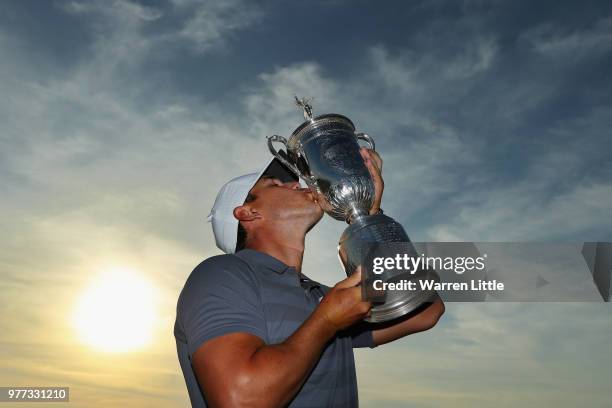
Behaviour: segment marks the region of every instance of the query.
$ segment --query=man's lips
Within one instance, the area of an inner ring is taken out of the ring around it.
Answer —
[[[315,196],[310,189],[311,188],[300,188],[299,191],[303,193],[308,195],[310,199],[314,202],[316,202]]]

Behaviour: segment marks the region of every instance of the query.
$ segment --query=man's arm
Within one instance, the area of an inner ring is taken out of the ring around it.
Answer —
[[[436,299],[432,302],[426,304],[417,310],[418,313],[410,314],[404,319],[398,322],[393,322],[390,326],[383,323],[381,328],[372,330],[373,341],[376,346],[384,344],[412,334],[427,330],[435,326],[445,310],[444,302],[436,295]]]
[[[370,303],[361,301],[361,289],[357,286],[360,281],[360,274],[355,274],[340,282],[326,295],[310,317],[286,340],[280,344],[266,345],[262,339],[249,333],[233,333],[214,338],[201,345],[193,355],[192,362],[197,378],[204,392],[208,404],[213,407],[236,406],[282,406],[291,401],[311,371],[327,343],[340,331],[366,316],[370,309]]]

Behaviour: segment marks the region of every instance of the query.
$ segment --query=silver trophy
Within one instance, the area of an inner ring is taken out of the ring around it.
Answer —
[[[322,209],[333,218],[350,223],[341,236],[338,249],[340,259],[349,277],[368,255],[390,249],[384,244],[393,243],[402,243],[404,251],[411,256],[418,256],[402,226],[391,218],[383,214],[369,215],[375,196],[374,183],[360,153],[359,141],[365,142],[370,149],[375,149],[374,139],[364,133],[356,133],[354,124],[347,117],[337,114],[327,114],[313,117],[310,101],[296,98],[296,102],[303,110],[305,120],[288,139],[275,135],[267,137],[269,150],[276,158],[305,182],[311,190]],[[373,302],[371,315],[365,320],[371,322],[383,322],[405,315],[432,298],[434,292],[425,290],[374,290],[373,281],[398,282],[405,279],[414,281],[433,276],[434,271],[420,270],[413,274],[403,271],[386,271],[380,275],[375,275],[366,268],[362,268],[362,290],[363,298]],[[284,144],[287,155],[281,155],[274,147],[275,141]]]

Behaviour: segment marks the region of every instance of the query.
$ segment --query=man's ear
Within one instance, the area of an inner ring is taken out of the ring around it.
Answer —
[[[261,215],[257,211],[247,204],[245,204],[235,208],[233,211],[233,214],[236,219],[240,221],[252,221],[256,219],[261,218]]]

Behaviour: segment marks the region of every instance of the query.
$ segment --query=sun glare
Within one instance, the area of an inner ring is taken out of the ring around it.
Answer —
[[[130,269],[122,268],[114,268],[105,271],[83,292],[77,303],[74,315],[74,324],[82,341],[100,351],[115,352],[130,351],[144,347],[151,339],[155,315],[155,299],[153,286],[144,278]]]

